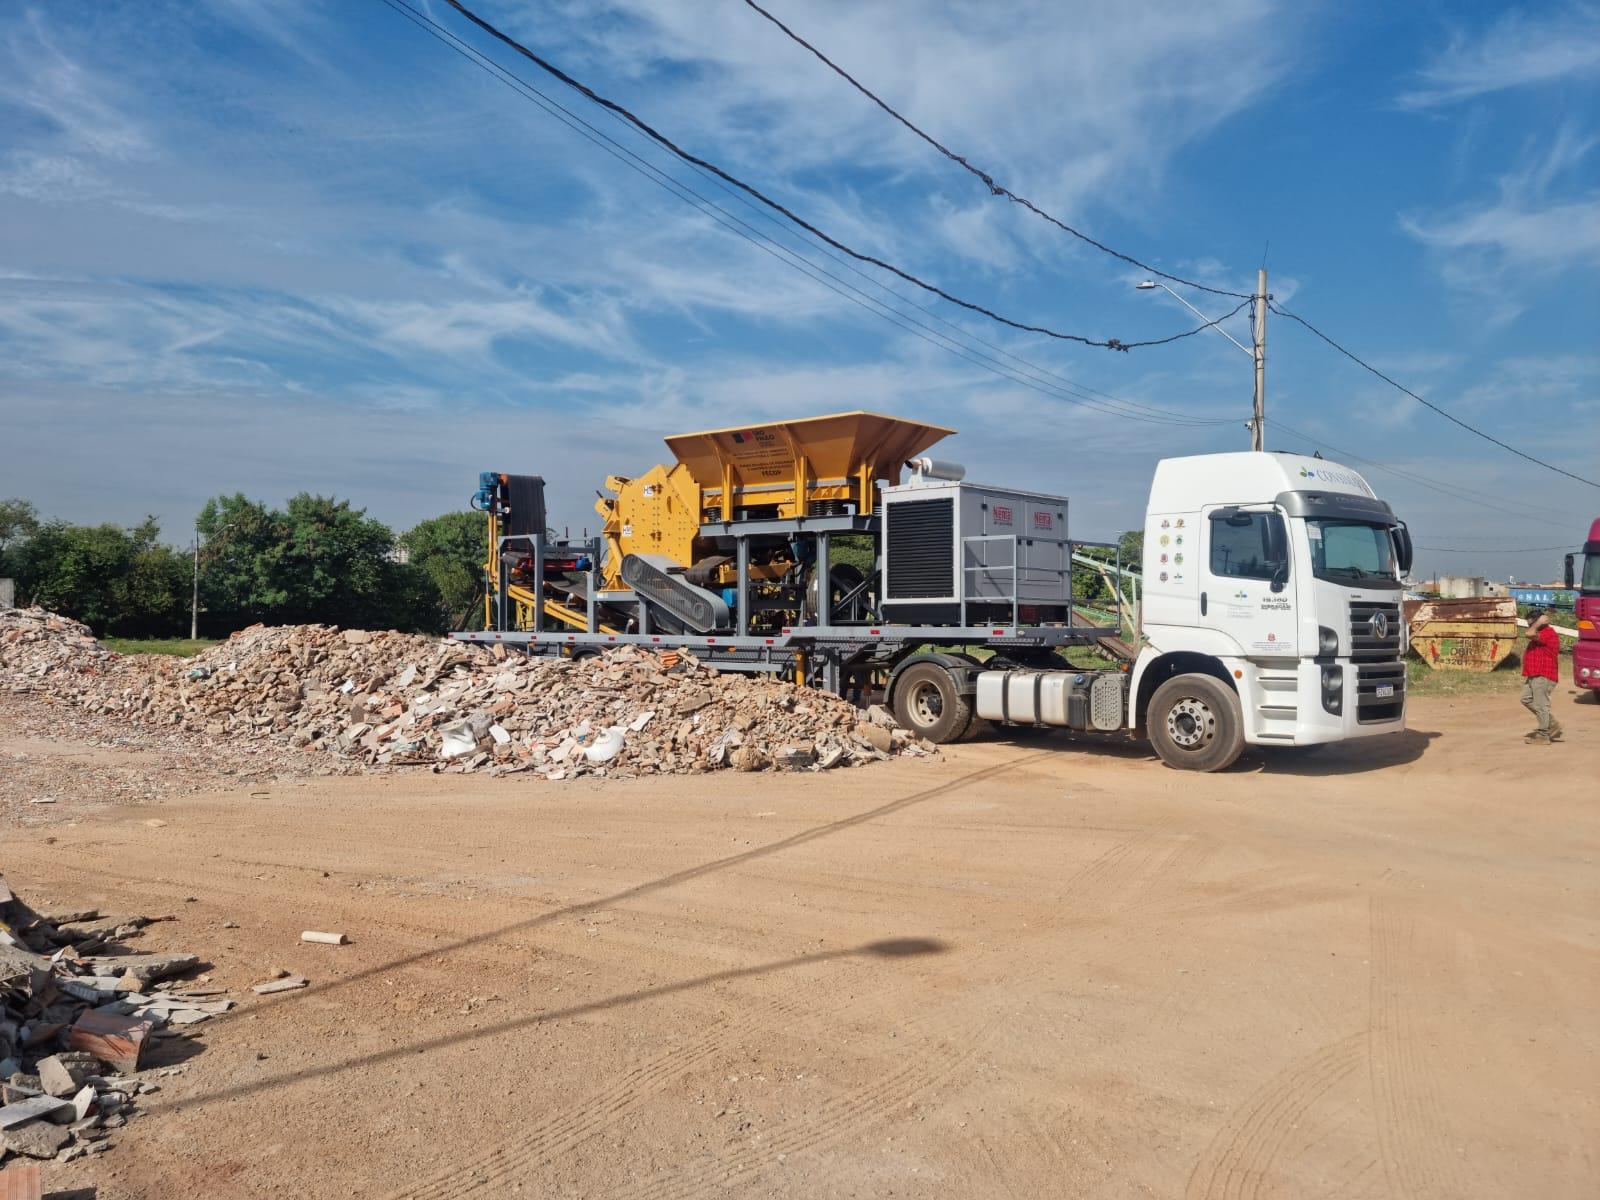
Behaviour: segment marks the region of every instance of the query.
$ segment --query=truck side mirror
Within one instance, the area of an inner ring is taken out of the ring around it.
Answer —
[[[1274,566],[1270,584],[1272,592],[1282,591],[1287,580],[1289,566],[1288,561],[1289,554],[1285,524],[1280,514],[1272,513],[1265,516],[1262,529],[1264,560]]]
[[[1413,563],[1414,549],[1409,530],[1405,523],[1401,522],[1395,529],[1396,538],[1397,562],[1401,576],[1409,573]]]
[[[1569,553],[1564,556],[1564,586],[1569,589],[1575,587],[1575,554]]]

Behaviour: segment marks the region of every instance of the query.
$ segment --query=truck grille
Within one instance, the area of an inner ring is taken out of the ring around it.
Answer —
[[[1403,716],[1406,682],[1406,668],[1403,662],[1361,664],[1357,668],[1357,723],[1371,723],[1395,720]],[[1382,686],[1392,686],[1393,692],[1391,696],[1380,697],[1377,690]]]
[[[1400,625],[1400,607],[1395,603],[1368,601],[1350,601],[1350,614],[1351,656],[1356,661],[1393,661],[1398,660],[1402,643]],[[1376,636],[1373,630],[1373,618],[1381,613],[1385,627],[1383,638]]]

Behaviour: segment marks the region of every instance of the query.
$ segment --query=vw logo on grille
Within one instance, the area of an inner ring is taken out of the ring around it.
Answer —
[[[1389,623],[1386,613],[1379,611],[1372,614],[1369,620],[1369,631],[1374,638],[1380,640],[1387,639],[1389,632]]]

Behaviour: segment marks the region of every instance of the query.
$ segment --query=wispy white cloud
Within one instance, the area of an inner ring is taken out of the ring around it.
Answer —
[[[1397,102],[1404,108],[1428,109],[1514,88],[1600,74],[1600,6],[1587,3],[1556,3],[1535,11],[1511,9],[1473,38],[1458,35],[1418,73],[1416,86],[1399,96]]]
[[[1491,206],[1428,222],[1409,218],[1404,226],[1427,245],[1450,251],[1487,250],[1510,261],[1510,265],[1531,267],[1542,270],[1568,266],[1591,266],[1600,260],[1600,195],[1539,205],[1535,199],[1510,191]]]
[[[1600,416],[1600,356],[1575,354],[1552,356],[1517,355],[1498,361],[1484,379],[1462,391],[1461,402],[1466,411],[1483,414],[1515,413],[1524,414],[1536,431],[1542,425],[1553,449],[1582,445],[1591,449],[1600,442],[1600,430],[1595,430],[1596,418]],[[1595,437],[1583,437],[1584,427],[1595,433]]]
[[[580,311],[564,311],[531,292],[494,299],[463,299],[447,301],[370,302],[339,299],[330,302],[330,311],[341,314],[367,335],[411,353],[481,357],[492,354],[497,345],[511,339],[560,343],[607,357],[638,353],[632,349],[617,304],[587,305]]]
[[[1506,322],[1522,312],[1530,290],[1565,272],[1600,267],[1600,189],[1572,185],[1571,177],[1583,178],[1582,165],[1600,141],[1567,127],[1560,128],[1547,148],[1498,180],[1496,199],[1432,213],[1404,215],[1401,228],[1432,250],[1445,281],[1475,297],[1495,321]]]
[[[908,116],[1015,187],[1070,219],[1101,203],[1116,189],[1158,178],[1172,153],[1256,102],[1290,71],[1304,17],[1269,0],[1223,0],[1203,7],[1172,0],[1126,8],[1048,3],[934,6],[902,0],[894,4],[814,3],[787,13],[802,32]],[[956,209],[985,194],[979,181],[966,178],[742,5],[707,5],[696,0],[613,0],[567,6],[571,20],[547,21],[518,7],[502,9],[510,26],[544,47],[555,41],[562,59],[610,78],[622,102],[648,88],[653,120],[701,145],[710,144],[773,184],[801,187],[814,171],[881,172],[887,178],[948,181]],[[906,214],[937,228],[951,209]],[[1020,238],[1037,235],[1028,218],[1012,222]],[[1071,244],[1047,232],[1039,240],[1071,253]],[[967,230],[944,226],[960,242]]]
[[[114,194],[101,173],[78,158],[67,155],[44,154],[32,151],[17,151],[0,168],[0,193],[48,204],[73,204],[106,199]]]
[[[1047,398],[885,323],[659,191],[379,5],[329,5],[310,0],[221,0],[213,6],[110,6],[92,37],[46,3],[0,31],[0,428],[0,475],[64,516],[101,518],[164,510],[185,521],[206,494],[235,486],[271,499],[304,487],[348,491],[398,525],[458,504],[477,469],[537,469],[549,476],[557,521],[583,527],[593,487],[611,470],[641,470],[662,457],[661,434],[748,418],[867,406],[932,419],[964,431],[945,448],[983,478],[1023,479],[1073,492],[1079,532],[1109,534],[1137,519],[1139,478],[1153,456],[1241,446],[1243,430],[1154,427]],[[1254,261],[1206,260],[1199,206],[1169,233],[1150,217],[1189,204],[1162,189],[1163,176],[1234,117],[1276,94],[1304,60],[1306,8],[1273,0],[1163,1],[1122,9],[1042,1],[1004,6],[818,0],[784,14],[909,115],[1049,209],[1094,232],[1150,221],[1139,256],[1229,290],[1250,290]],[[846,239],[1001,309],[1100,334],[1169,333],[1192,319],[1133,293],[1115,265],[985,192],[739,5],[680,0],[482,0],[484,11]],[[1085,353],[998,329],[894,281],[895,292],[1067,377],[1200,416],[1247,413],[1249,363],[1213,333],[1147,356]],[[609,118],[583,107],[589,119],[758,228],[800,246],[726,192],[662,158]],[[1286,417],[1328,394],[1275,364],[1268,375]],[[1570,172],[1553,165],[1516,195],[1567,202]],[[71,431],[78,454],[47,466],[36,448]],[[858,273],[816,257],[856,288],[887,297]],[[136,39],[141,53],[111,57],[112,33]],[[1294,284],[1285,270],[1272,288],[1286,302]],[[1418,214],[1428,226],[1466,213]]]
[[[39,10],[16,14],[0,34],[0,112],[6,105],[51,129],[67,147],[120,161],[148,157],[152,149],[148,133],[131,113],[131,97],[113,81],[84,67],[79,61],[62,51]]]
[[[430,354],[456,363],[549,345],[645,363],[643,324],[687,320],[710,343],[727,336],[729,320],[810,336],[825,322],[851,335],[866,313],[585,149],[509,93],[380,12],[374,27],[418,52],[426,68],[400,99],[362,96],[348,35],[320,5],[228,0],[194,23],[153,14],[171,54],[190,62],[189,90],[248,111],[248,141],[136,61],[113,72],[85,65],[94,51],[39,9],[5,35],[0,102],[25,105],[41,128],[0,160],[0,193],[19,205],[0,225],[0,262],[37,279],[91,281],[136,289],[65,315],[10,296],[0,313],[28,372],[58,369],[81,380],[134,386],[141,364],[151,386],[236,385],[253,355],[279,380],[329,380],[342,338],[350,362],[426,374]],[[1129,173],[1154,173],[1177,148],[1244,106],[1282,74],[1294,37],[1270,0],[1230,0],[1203,16],[1174,1],[1130,21],[1036,5],[1001,18],[981,10],[820,6],[807,14],[819,38],[844,47],[863,71],[925,121],[1046,189],[1040,198],[1087,206]],[[984,276],[1019,271],[1028,258],[1076,253],[1069,242],[955,181],[947,195],[943,165],[748,12],[681,1],[660,6],[619,0],[601,14],[586,5],[533,31],[616,82],[619,71],[649,86],[648,111],[706,141],[854,242],[940,274],[947,251]],[[220,66],[194,41],[221,27],[284,53]],[[452,185],[494,160],[505,162],[502,194]],[[690,174],[686,179],[764,233],[776,231],[736,200]],[[487,12],[513,25],[530,19],[525,7],[486,3]],[[876,297],[876,285],[823,258],[823,266]],[[567,199],[524,207],[555,179]],[[629,146],[643,143],[590,113]],[[1042,108],[1073,118],[1040,124]],[[922,196],[902,212],[891,201]]]

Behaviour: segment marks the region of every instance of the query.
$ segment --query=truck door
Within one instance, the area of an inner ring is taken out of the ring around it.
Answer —
[[[1297,656],[1297,615],[1286,521],[1277,511],[1249,511],[1236,506],[1215,506],[1205,511],[1202,526],[1205,542],[1201,549],[1201,622],[1227,635],[1239,646],[1242,656]]]

